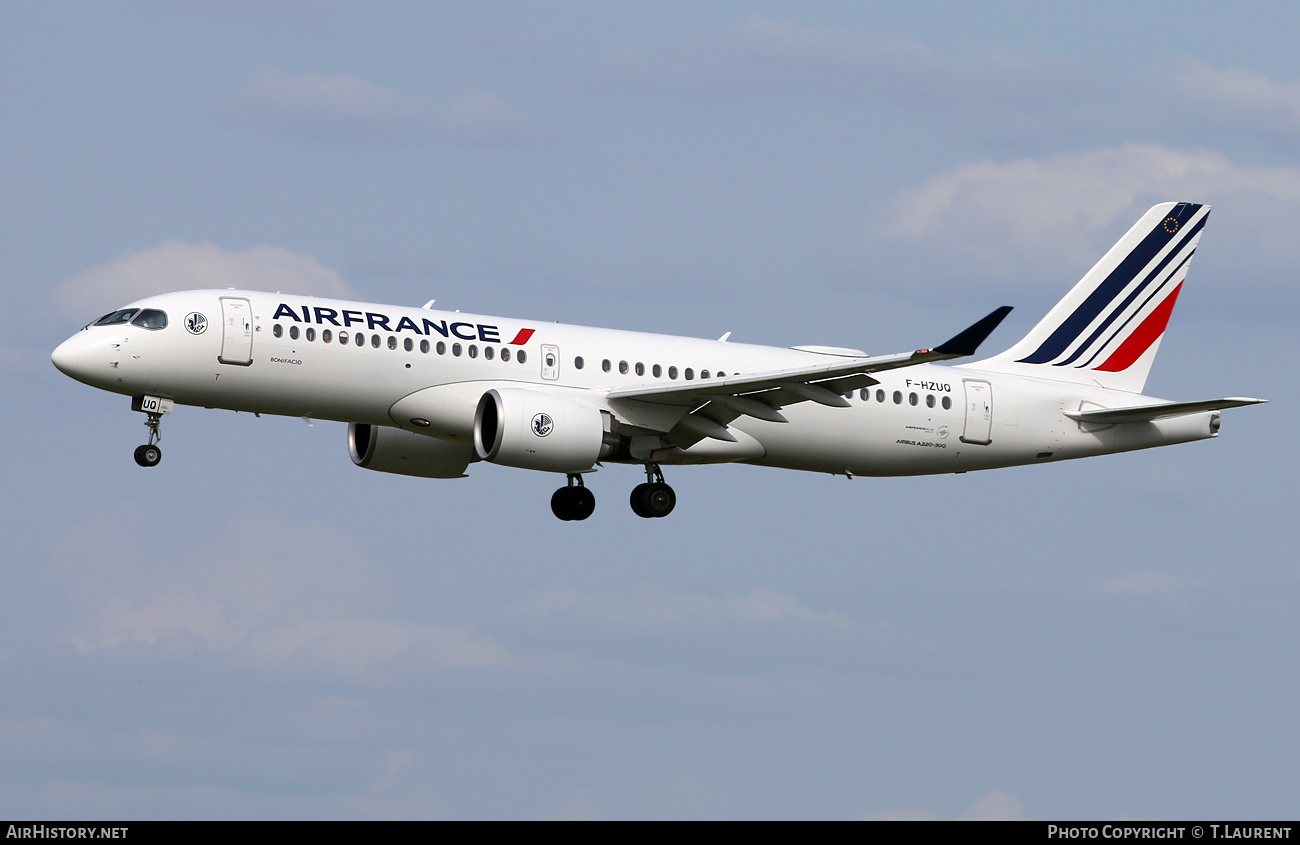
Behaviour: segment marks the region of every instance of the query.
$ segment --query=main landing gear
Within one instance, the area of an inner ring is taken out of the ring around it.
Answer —
[[[637,485],[632,491],[630,501],[633,512],[644,518],[655,518],[667,516],[675,508],[676,496],[672,488],[665,483],[659,465],[648,462],[645,467],[648,482]],[[551,499],[551,508],[556,517],[565,521],[579,521],[587,519],[594,511],[596,502],[594,494],[584,486],[582,475],[574,473],[567,476],[568,482],[566,486],[556,490]]]
[[[676,501],[675,493],[671,487],[665,483],[659,466],[655,463],[646,463],[645,468],[648,482],[640,484],[633,488],[630,498],[631,509],[639,516],[645,518],[657,518],[667,516],[674,509]]]
[[[587,519],[594,511],[596,503],[594,494],[585,487],[580,474],[568,474],[568,486],[557,489],[551,499],[551,508],[556,517],[565,521],[579,521]]]

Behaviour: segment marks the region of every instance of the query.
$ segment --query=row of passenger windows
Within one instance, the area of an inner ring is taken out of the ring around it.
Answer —
[[[426,354],[432,351],[444,356],[449,350],[452,356],[459,357],[464,354],[471,358],[479,358],[480,348],[475,344],[453,343],[449,345],[443,340],[431,345],[429,339],[421,339],[418,344],[419,351]],[[359,347],[366,345],[367,337],[362,331],[351,334],[341,331],[336,334],[330,329],[322,329],[319,334],[320,341],[327,344],[336,340],[341,345],[354,344]],[[315,327],[309,327],[302,331],[295,324],[288,327],[288,335],[291,340],[297,340],[302,337],[309,342],[315,342],[318,336]],[[482,356],[489,361],[499,356],[495,347],[485,346],[481,349]],[[402,338],[401,347],[408,352],[413,352],[417,345],[412,337]],[[385,345],[380,335],[372,334],[369,338],[370,346],[377,349]],[[499,351],[500,360],[508,362],[513,358],[510,347],[502,347]],[[527,362],[527,351],[520,349],[513,353],[514,359],[521,364]],[[282,338],[285,334],[285,327],[277,322],[271,331],[276,338]],[[396,350],[399,344],[396,335],[388,335],[386,345],[391,350]]]
[[[686,368],[680,371],[676,366],[669,366],[665,368],[658,364],[654,364],[648,369],[654,378],[660,378],[664,376],[666,371],[667,377],[672,380],[682,377],[686,380],[694,380],[697,372],[692,368]],[[618,372],[625,375],[632,371],[638,376],[644,376],[647,371],[646,365],[640,361],[632,364],[624,360],[617,363]],[[614,369],[614,364],[609,358],[601,361],[602,372],[609,373]],[[574,368],[580,370],[585,367],[585,360],[581,355],[574,359]],[[711,371],[703,368],[699,373],[699,378],[706,379],[712,377]],[[717,371],[715,377],[722,378],[727,375],[724,371]]]
[[[934,408],[938,402],[944,410],[950,410],[952,406],[952,400],[950,396],[942,396],[940,400],[933,394],[926,394],[924,400],[926,408]],[[874,391],[874,398],[877,403],[885,403],[887,398],[887,392],[881,388]],[[912,406],[918,406],[922,400],[916,392],[912,392],[906,395],[908,403]],[[900,405],[904,402],[904,394],[900,391],[894,390],[891,397],[893,404]],[[873,397],[871,388],[864,388],[859,392],[859,396],[862,401],[870,401]],[[852,397],[852,391],[845,396]]]

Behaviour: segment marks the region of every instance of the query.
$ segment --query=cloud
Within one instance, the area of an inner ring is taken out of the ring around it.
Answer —
[[[386,570],[374,563],[352,538],[325,523],[249,513],[234,515],[226,531],[178,545],[187,551],[158,560],[127,554],[114,557],[96,548],[95,537],[141,533],[143,520],[139,510],[121,509],[82,518],[83,534],[65,539],[55,551],[58,570],[83,608],[66,639],[84,655],[135,645],[158,647],[163,655],[180,643],[197,645],[273,675],[327,676],[365,683],[387,683],[419,669],[458,669],[508,664],[514,660],[507,648],[468,627],[393,619],[388,612],[392,597]],[[239,554],[223,553],[238,547]]]
[[[1171,199],[1211,203],[1227,198],[1234,202],[1234,219],[1248,229],[1256,253],[1287,260],[1298,253],[1291,224],[1300,201],[1300,168],[1279,168],[1239,165],[1218,152],[1179,150],[1157,145],[1128,144],[1116,147],[1005,162],[983,161],[964,163],[899,193],[871,226],[871,238],[930,247],[936,252],[976,259],[973,267],[1028,279],[1068,263],[1089,267],[1125,228],[1154,203]]]
[[[275,247],[261,246],[241,251],[226,250],[210,242],[194,243],[166,241],[155,247],[131,252],[64,282],[57,287],[56,296],[61,307],[69,313],[80,316],[114,308],[143,297],[178,290],[216,288],[232,288],[281,291],[298,294],[340,298],[349,296],[352,292],[340,275],[310,256]]]
[[[852,621],[839,612],[813,610],[790,596],[770,589],[754,588],[745,594],[715,598],[701,594],[674,594],[656,585],[643,583],[635,586],[629,594],[582,593],[566,588],[552,589],[518,604],[515,609],[521,616],[552,619],[605,629],[628,631],[679,632],[721,627],[795,625],[842,629],[854,628]]]
[[[1166,78],[1185,105],[1214,118],[1218,123],[1239,127],[1244,123],[1255,129],[1294,131],[1300,130],[1300,81],[1280,82],[1244,69],[1218,69],[1190,58],[1174,71],[1166,74]]]
[[[956,816],[956,820],[987,821],[1022,821],[1028,819],[1021,801],[1016,795],[1004,790],[993,789],[989,791],[977,801]]]
[[[449,142],[471,146],[486,146],[515,143],[526,139],[525,123],[519,111],[505,99],[488,93],[472,93],[441,106],[372,83],[354,75],[303,74],[290,77],[274,71],[258,74],[240,95],[240,111],[257,126],[276,132],[317,137]]]

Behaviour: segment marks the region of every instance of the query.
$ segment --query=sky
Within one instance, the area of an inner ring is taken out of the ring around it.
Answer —
[[[1294,407],[1300,204],[1300,11],[1290,4],[784,3],[349,3],[300,0],[131,0],[110,4],[0,2],[0,373],[6,386],[0,535],[0,816],[35,818],[462,818],[1293,819],[1300,793],[1300,533],[1295,516],[1295,456],[1277,445]],[[66,379],[48,361],[55,345],[103,312],[148,294],[207,286],[278,290],[509,316],[778,345],[825,344],[887,354],[933,344],[1004,303],[1017,308],[988,343],[1004,349],[1026,332],[1151,204],[1174,199],[1215,206],[1146,389],[1173,401],[1257,395],[1271,404],[1225,412],[1219,439],[1152,451],[959,476],[856,480],[744,466],[668,468],[679,502],[669,519],[639,520],[625,502],[641,471],[610,465],[588,480],[599,502],[591,520],[563,524],[548,509],[557,476],[475,463],[467,479],[440,482],[368,472],[350,464],[344,425],[181,407],[163,422],[164,463],[145,472],[131,458],[147,432],[127,401]]]

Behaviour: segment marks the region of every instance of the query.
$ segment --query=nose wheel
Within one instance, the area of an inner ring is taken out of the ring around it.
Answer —
[[[162,453],[158,444],[161,439],[160,427],[161,417],[160,413],[147,412],[147,419],[145,423],[149,430],[149,436],[147,444],[135,448],[134,457],[136,463],[142,467],[154,467],[161,461]]]
[[[565,521],[579,521],[587,519],[594,511],[596,503],[594,494],[585,487],[580,474],[568,474],[568,486],[557,489],[551,499],[551,508],[556,517]]]
[[[676,503],[676,497],[673,488],[665,483],[659,466],[654,463],[646,463],[647,482],[633,488],[630,498],[630,505],[635,514],[644,518],[657,518],[664,517],[671,513]]]

